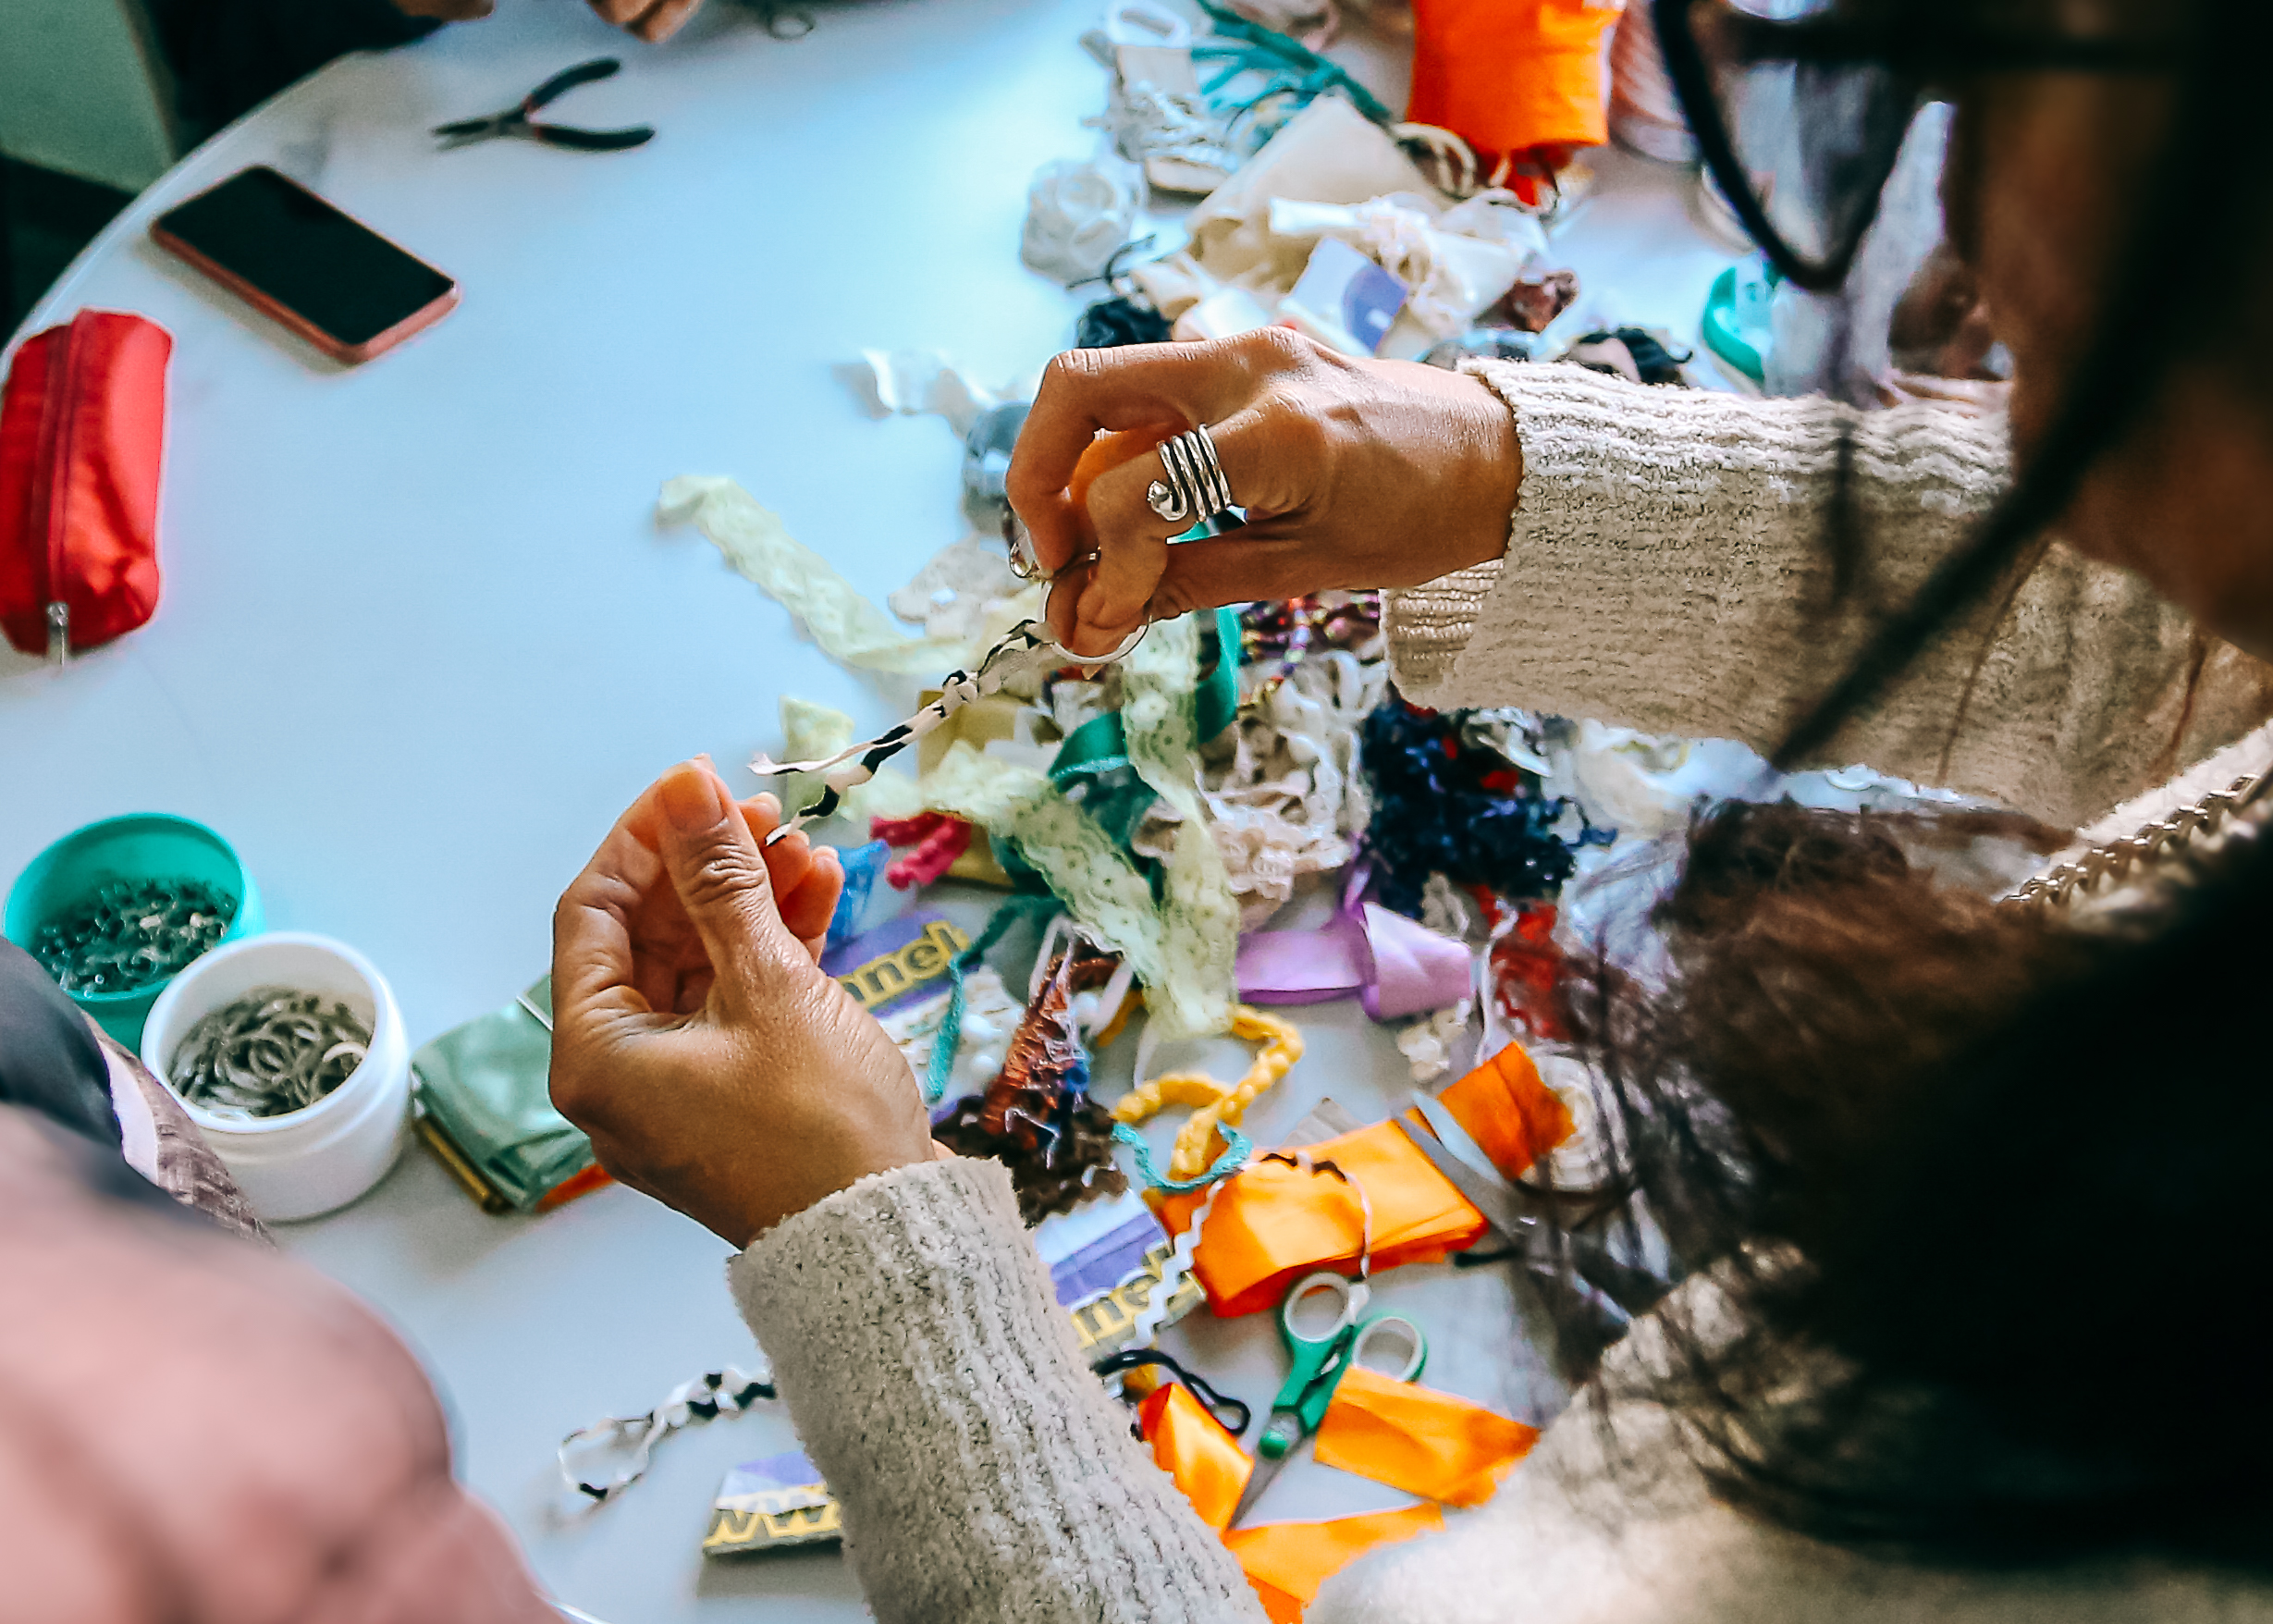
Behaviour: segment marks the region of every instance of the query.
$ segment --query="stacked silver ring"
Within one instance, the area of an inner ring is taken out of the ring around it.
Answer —
[[[1173,523],[1195,523],[1216,516],[1235,505],[1207,426],[1201,425],[1173,437],[1158,447],[1165,479],[1152,481],[1147,491],[1147,503],[1161,519]]]

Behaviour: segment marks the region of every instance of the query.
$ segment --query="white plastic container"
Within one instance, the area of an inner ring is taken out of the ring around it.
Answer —
[[[338,998],[369,1025],[373,1037],[365,1059],[333,1092],[300,1112],[265,1119],[221,1118],[184,1101],[185,1108],[264,1219],[282,1222],[312,1217],[348,1204],[367,1191],[393,1166],[408,1136],[411,1055],[396,1001],[385,978],[368,960],[343,943],[315,934],[277,931],[223,946],[196,960],[168,985],[150,1011],[140,1051],[145,1066],[170,1087],[168,1065],[175,1049],[199,1019],[262,987],[279,987]]]

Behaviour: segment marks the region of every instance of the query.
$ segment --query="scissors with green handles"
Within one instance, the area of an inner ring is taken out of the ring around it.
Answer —
[[[1282,1307],[1280,1325],[1293,1363],[1289,1377],[1274,1399],[1272,1415],[1259,1436],[1254,1465],[1228,1526],[1238,1526],[1299,1443],[1317,1430],[1342,1376],[1351,1365],[1361,1364],[1393,1379],[1409,1381],[1420,1374],[1428,1353],[1425,1338],[1418,1326],[1401,1315],[1381,1314],[1360,1320],[1370,1294],[1367,1285],[1328,1271],[1309,1274],[1290,1290]]]

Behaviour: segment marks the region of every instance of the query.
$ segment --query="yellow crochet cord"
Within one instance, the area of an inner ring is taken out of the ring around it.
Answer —
[[[1118,1122],[1134,1126],[1147,1120],[1170,1104],[1190,1105],[1196,1111],[1178,1131],[1170,1160],[1170,1177],[1183,1180],[1197,1176],[1214,1159],[1217,1125],[1236,1126],[1253,1101],[1287,1073],[1304,1052],[1303,1038],[1291,1021],[1240,1004],[1233,1010],[1231,1035],[1262,1044],[1244,1078],[1230,1088],[1199,1072],[1169,1072],[1137,1086],[1114,1105],[1112,1115]]]

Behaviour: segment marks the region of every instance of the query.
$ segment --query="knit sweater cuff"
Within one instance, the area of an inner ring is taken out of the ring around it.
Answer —
[[[1392,676],[1401,695],[1423,703],[1447,681],[1473,634],[1479,612],[1498,584],[1505,560],[1496,560],[1456,572],[1417,587],[1384,593],[1384,625],[1388,639]]]
[[[843,1507],[847,1550],[879,1620],[1259,1620],[1259,1604],[1227,1550],[1132,1440],[1127,1418],[1081,1361],[1070,1322],[1020,1221],[1007,1172],[996,1162],[959,1159],[913,1165],[866,1178],[782,1222],[729,1264],[729,1280],[745,1318],[768,1353],[802,1441]]]
[[[1384,594],[1383,616],[1393,680],[1403,696],[1428,704],[1451,677],[1474,632],[1480,611],[1499,584],[1505,558],[1453,572],[1418,587],[1392,590]],[[1515,418],[1520,446],[1522,412],[1505,378],[1521,370],[1513,363],[1464,363],[1461,371],[1482,381],[1497,394]],[[1510,511],[1510,539],[1520,527],[1520,519]]]

